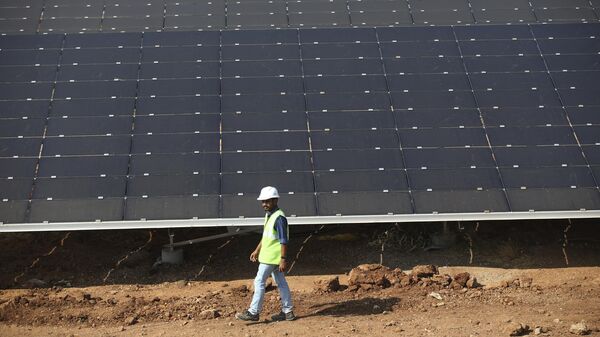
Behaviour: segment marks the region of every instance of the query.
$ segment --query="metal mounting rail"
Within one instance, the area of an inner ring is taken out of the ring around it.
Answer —
[[[542,211],[520,212],[495,212],[461,213],[413,214],[371,215],[308,216],[288,217],[289,225],[314,225],[386,223],[460,221],[484,221],[509,220],[566,219],[600,218],[600,210],[581,210],[579,211]],[[179,228],[208,227],[225,227],[262,226],[264,221],[262,217],[254,218],[230,218],[196,219],[152,220],[120,221],[63,222],[0,224],[0,233],[17,232],[75,231],[90,230],[140,229]]]

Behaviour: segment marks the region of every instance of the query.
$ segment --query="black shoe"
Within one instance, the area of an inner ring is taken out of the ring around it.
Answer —
[[[296,319],[296,317],[293,312],[286,313],[282,312],[279,313],[271,317],[273,321],[292,321]]]
[[[257,314],[253,314],[248,311],[247,311],[243,313],[236,313],[235,316],[237,319],[245,321],[259,321],[259,315]]]

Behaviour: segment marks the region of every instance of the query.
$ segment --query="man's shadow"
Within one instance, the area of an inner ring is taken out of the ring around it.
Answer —
[[[296,316],[296,320],[315,316],[331,316],[335,317],[356,316],[362,316],[380,314],[386,311],[390,312],[393,310],[393,306],[401,300],[397,297],[385,298],[387,299],[369,298],[336,302],[331,302],[318,304],[308,307],[313,312],[305,315]],[[261,320],[263,321],[248,323],[248,325],[262,324],[271,323],[271,320]]]

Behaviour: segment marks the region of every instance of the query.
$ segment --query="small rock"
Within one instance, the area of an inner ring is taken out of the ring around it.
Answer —
[[[418,277],[431,277],[436,274],[438,274],[438,269],[436,266],[432,265],[416,265],[412,270],[412,275],[414,275]]]
[[[126,330],[124,326],[121,326],[119,330],[120,331],[125,331]]]
[[[138,317],[136,316],[131,316],[125,319],[125,324],[128,325],[133,325],[137,323],[138,321]]]
[[[591,331],[585,323],[585,321],[582,321],[576,324],[572,324],[570,327],[569,332],[573,334],[580,335],[586,335],[590,334]]]
[[[379,313],[380,311],[381,313],[381,307],[378,305],[374,305],[373,308],[373,312]]]
[[[385,327],[396,326],[397,323],[394,321],[390,321],[384,324]]]
[[[447,274],[442,274],[444,275],[437,274],[439,275],[434,275],[431,277],[431,281],[433,281],[433,282],[441,285],[442,286],[446,286],[450,284],[452,280],[451,276]]]
[[[465,287],[467,283],[467,282],[470,278],[470,274],[468,272],[464,272],[462,273],[456,274],[453,279],[453,283],[454,282],[458,283],[461,287]]]
[[[218,310],[214,309],[208,309],[201,312],[198,317],[202,319],[213,319],[221,316]]]
[[[176,283],[177,286],[181,288],[185,287],[186,285],[187,287],[187,280],[178,280]]]
[[[510,336],[523,336],[529,333],[529,326],[525,324],[520,323],[510,329]]]
[[[85,300],[88,301],[92,299],[92,298],[91,294],[87,293],[83,293],[82,297],[84,301]]]
[[[432,292],[428,294],[430,295],[428,296],[430,296],[439,300],[443,300],[442,296],[438,293],[436,292]]]
[[[533,332],[535,336],[536,335],[540,335],[542,332],[540,327],[536,327]]]
[[[475,277],[471,277],[466,283],[466,287],[472,289],[472,288],[476,288],[480,286]]]
[[[525,277],[520,279],[520,287],[527,288],[531,287],[533,281],[531,277]]]
[[[340,290],[339,276],[337,276],[322,280],[315,281],[315,289],[316,291],[327,292],[335,292]]]

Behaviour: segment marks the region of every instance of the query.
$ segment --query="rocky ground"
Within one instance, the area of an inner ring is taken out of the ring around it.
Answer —
[[[548,223],[541,225],[503,224],[502,229],[487,223],[458,228],[455,246],[446,250],[432,249],[435,228],[382,226],[368,228],[341,226],[318,231],[296,230],[293,248],[294,265],[288,276],[299,320],[292,322],[271,322],[269,318],[280,310],[276,285],[269,286],[261,321],[254,323],[236,321],[233,314],[247,308],[252,294],[251,283],[256,266],[246,259],[258,236],[237,237],[189,247],[186,251],[186,262],[178,267],[155,262],[165,241],[160,232],[106,232],[34,234],[13,234],[0,237],[0,336],[330,336],[519,336],[532,335],[551,336],[600,335],[600,256],[599,233],[593,223],[574,224],[567,232],[569,241],[564,241],[565,224]],[[191,231],[178,234],[191,239],[201,233]]]

